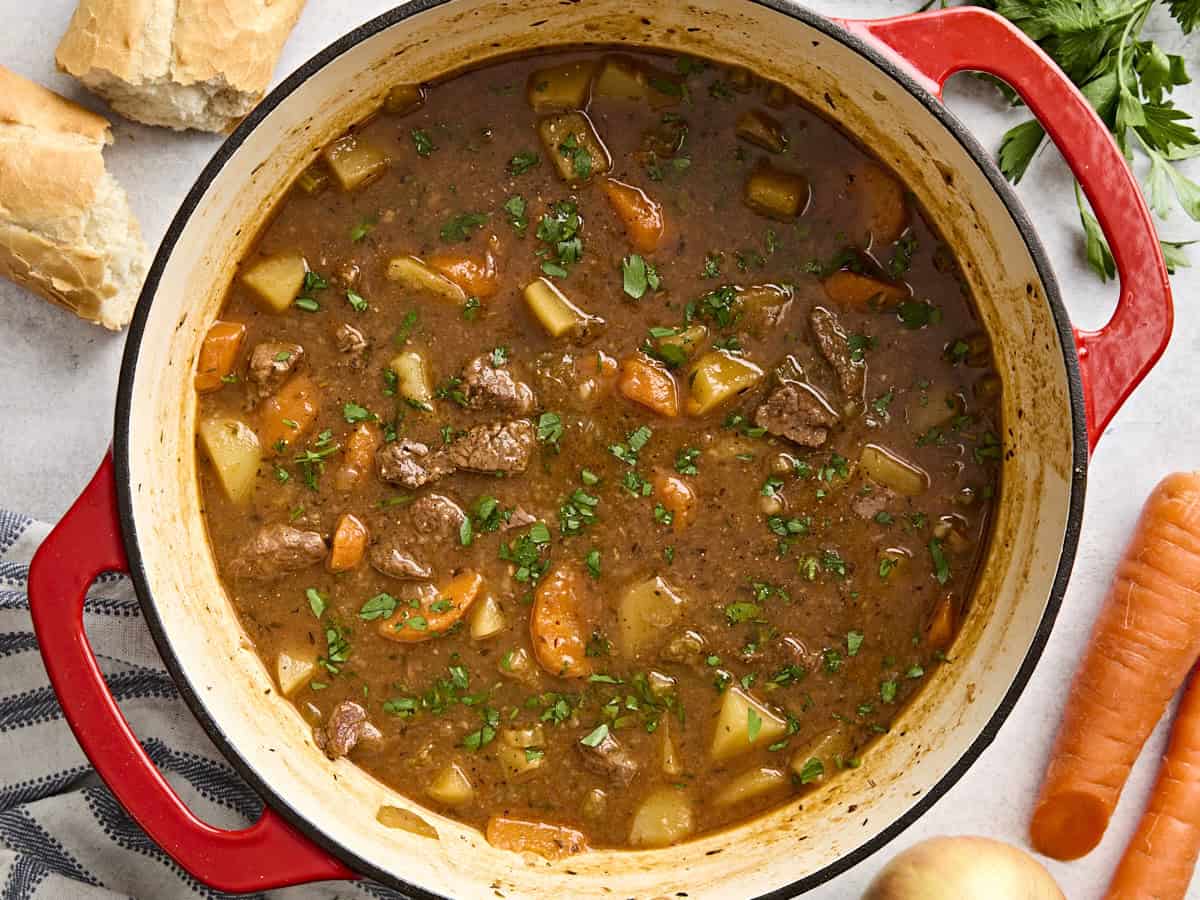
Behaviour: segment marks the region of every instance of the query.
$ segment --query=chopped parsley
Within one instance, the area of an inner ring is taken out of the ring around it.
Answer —
[[[516,153],[508,162],[508,171],[510,175],[517,176],[524,174],[539,165],[540,161],[540,155],[535,151],[531,150],[527,150]]]
[[[487,215],[480,213],[465,212],[449,218],[440,230],[440,238],[446,242],[463,242],[469,240],[475,229],[481,228],[487,221]]]
[[[624,293],[636,300],[641,298],[650,290],[658,291],[661,281],[655,267],[638,254],[632,254],[623,258],[622,265],[623,287]]]

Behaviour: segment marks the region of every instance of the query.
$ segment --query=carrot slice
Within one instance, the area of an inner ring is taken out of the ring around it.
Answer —
[[[298,440],[313,423],[319,410],[320,392],[316,385],[307,375],[300,374],[294,376],[281,386],[277,393],[262,403],[258,433],[261,444],[265,453],[278,453],[290,446],[294,446]]]
[[[423,597],[416,608],[405,604],[390,617],[380,623],[378,631],[383,637],[402,643],[415,643],[429,640],[444,634],[461,620],[478,595],[483,584],[483,576],[474,570],[465,570],[436,591]]]
[[[844,306],[862,309],[891,309],[911,297],[908,287],[846,270],[841,270],[830,275],[823,280],[822,285],[829,299]]]
[[[533,853],[549,860],[557,860],[589,850],[585,836],[578,830],[565,826],[532,819],[526,819],[503,815],[494,815],[488,820],[485,830],[486,840],[494,847],[520,853]]]
[[[586,677],[592,673],[593,667],[586,655],[586,640],[581,612],[583,585],[583,575],[572,565],[561,565],[544,577],[537,587],[530,617],[530,633],[536,658],[545,671],[556,677],[569,678]]]
[[[931,616],[926,629],[926,642],[931,649],[938,650],[945,650],[949,645],[954,635],[954,611],[952,598],[947,596],[940,599]]]
[[[499,288],[498,272],[495,258],[489,249],[482,259],[466,254],[444,253],[432,255],[426,259],[427,264],[455,283],[470,295],[482,300],[495,294]]]
[[[333,535],[330,554],[327,560],[327,567],[332,572],[342,572],[354,569],[362,560],[367,546],[368,532],[364,523],[352,514],[346,513],[340,517]]]
[[[626,229],[631,245],[641,253],[650,253],[657,249],[666,228],[661,205],[652,199],[641,189],[611,178],[607,178],[601,183],[604,193]]]
[[[679,413],[678,389],[674,377],[664,368],[640,356],[626,358],[622,364],[618,388],[625,397],[667,417],[677,417]]]
[[[1172,474],[1161,481],[1147,500],[1128,547],[1120,561],[1086,653],[1077,670],[1031,824],[1031,837],[1036,850],[1061,860],[1078,858],[1093,849],[1102,837],[1132,765],[1147,738],[1200,652],[1200,472]]]
[[[675,532],[683,530],[692,521],[696,508],[696,495],[689,483],[683,477],[667,472],[658,472],[651,478],[655,496],[659,498],[661,503],[672,515],[672,526]]]
[[[224,383],[223,379],[231,373],[246,333],[246,326],[242,323],[218,321],[213,324],[205,338],[199,351],[194,385],[197,392],[206,393],[220,389]]]
[[[382,434],[378,426],[370,422],[363,422],[347,437],[344,448],[342,464],[334,475],[335,487],[341,491],[350,491],[357,487],[371,470],[375,453],[382,441]]]
[[[1149,897],[1159,900],[1182,900],[1186,897],[1200,850],[1200,678],[1194,671],[1177,713],[1168,745],[1147,807],[1114,875],[1105,900],[1138,900]]]

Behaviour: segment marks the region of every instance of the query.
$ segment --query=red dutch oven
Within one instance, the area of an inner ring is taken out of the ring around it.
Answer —
[[[867,857],[929,809],[990,743],[1027,681],[1048,637],[1073,563],[1089,453],[1112,416],[1162,353],[1173,325],[1169,286],[1151,218],[1135,181],[1101,120],[1058,68],[1020,32],[990,12],[968,7],[874,22],[828,20],[782,0],[621,3],[616,0],[418,0],[370,22],[320,53],[274,91],[222,146],[185,200],[157,254],[131,328],[120,381],[113,449],[86,490],[39,550],[30,573],[31,606],[45,664],[70,726],[100,775],[143,829],[197,879],[225,891],[255,891],[319,880],[371,877],[413,896],[654,897],[792,896],[820,884]],[[854,770],[819,791],[750,822],[661,850],[596,850],[556,863],[492,849],[477,831],[440,815],[377,782],[345,760],[330,762],[313,745],[310,729],[275,687],[239,626],[212,562],[196,484],[194,359],[235,267],[272,203],[324,143],[372,109],[391,83],[421,81],[505,54],[581,44],[626,44],[713,57],[786,84],[899,172],[960,259],[1001,372],[1004,455],[993,537],[950,666],[943,666]],[[962,69],[986,72],[1012,85],[1043,124],[1077,176],[1112,247],[1121,283],[1120,301],[1109,323],[1094,333],[1071,329],[1044,251],[1022,208],[983,148],[938,101],[945,79]],[[82,627],[82,603],[88,585],[101,571],[129,571],[158,647],[183,696],[221,751],[267,802],[262,818],[245,830],[214,829],[188,811],[144,753],[104,683]],[[377,814],[383,806],[407,810],[416,830],[386,826]]]

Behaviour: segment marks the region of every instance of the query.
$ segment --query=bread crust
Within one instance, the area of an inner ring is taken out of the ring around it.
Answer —
[[[228,130],[258,102],[268,86],[280,52],[307,0],[81,0],[56,51],[57,65],[102,95],[122,114],[139,121],[181,129]]]
[[[107,120],[0,66],[0,274],[86,319],[115,330],[127,324],[146,270],[147,252],[123,192],[105,169],[101,150],[112,140]]]

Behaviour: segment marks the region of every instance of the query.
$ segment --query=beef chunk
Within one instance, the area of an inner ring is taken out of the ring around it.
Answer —
[[[365,337],[360,330],[346,323],[341,323],[335,330],[334,335],[335,345],[339,351],[352,357],[354,362],[359,362],[367,349],[368,343]]]
[[[815,307],[810,314],[810,325],[817,341],[821,354],[835,371],[842,391],[849,406],[853,408],[860,407],[864,401],[866,372],[864,362],[853,358],[847,336],[834,313],[822,307]]]
[[[463,388],[469,408],[485,409],[522,415],[528,414],[536,404],[534,393],[528,385],[516,379],[507,368],[492,366],[490,355],[476,357],[465,369],[463,375]]]
[[[804,385],[786,383],[771,393],[755,412],[754,420],[756,425],[766,428],[769,433],[786,438],[802,446],[815,448],[823,445],[828,436],[828,431],[839,419],[811,389]]]
[[[250,356],[248,378],[248,399],[251,405],[256,404],[262,399],[275,393],[299,364],[305,352],[301,345],[287,342],[265,341],[256,345]]]
[[[529,420],[517,419],[509,422],[499,422],[474,427],[449,447],[448,456],[455,467],[481,472],[521,473],[525,471],[536,442],[535,428]]]
[[[262,527],[229,565],[229,573],[232,577],[265,580],[275,578],[287,573],[300,570],[323,561],[328,550],[321,535],[312,531],[305,531],[286,525],[277,524]]]
[[[528,512],[519,505],[511,510],[511,512],[507,519],[502,519],[500,526],[500,531],[505,531],[523,528],[533,524],[538,521],[538,517]]]
[[[380,479],[386,482],[397,484],[410,489],[415,489],[451,473],[455,469],[443,450],[431,450],[425,443],[404,439],[383,445],[375,455]]]
[[[369,563],[378,571],[390,577],[402,580],[421,580],[431,578],[434,572],[431,567],[419,561],[404,548],[407,543],[401,534],[381,537],[368,551]]]
[[[605,776],[623,787],[627,787],[637,775],[639,768],[637,761],[629,754],[615,737],[607,733],[601,742],[592,748],[581,743],[576,744],[585,768],[601,776]]]
[[[466,519],[466,513],[455,501],[441,494],[431,493],[419,498],[411,504],[408,511],[409,517],[415,531],[420,535],[438,538],[448,538],[457,537],[460,527]]]
[[[378,740],[382,734],[368,721],[366,710],[356,702],[346,700],[339,703],[335,706],[324,723],[314,729],[314,738],[317,745],[331,760],[348,755],[361,740]]]

